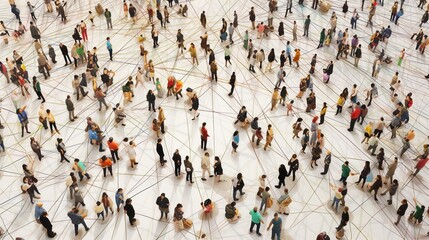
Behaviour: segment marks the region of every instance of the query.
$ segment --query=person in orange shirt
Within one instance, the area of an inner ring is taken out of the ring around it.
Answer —
[[[300,57],[301,54],[300,49],[295,49],[295,55],[293,59],[293,61],[296,65],[297,69],[299,67],[299,63]]]
[[[117,162],[115,161],[120,159],[118,155],[119,146],[118,143],[115,142],[111,136],[107,142],[107,144],[110,150],[112,158],[114,163],[116,163]]]
[[[181,80],[177,80],[176,82],[176,86],[175,87],[174,92],[176,96],[176,100],[180,99],[179,98],[179,94],[182,98],[183,97],[182,92],[181,94],[182,90],[183,84]]]
[[[107,157],[104,155],[99,159],[99,163],[100,165],[103,169],[103,174],[105,178],[106,176],[106,168],[108,169],[111,175],[112,176],[113,176],[112,169],[112,163],[111,159]]]
[[[414,139],[415,135],[415,134],[414,130],[409,130],[405,137],[405,139],[408,139],[410,141]]]

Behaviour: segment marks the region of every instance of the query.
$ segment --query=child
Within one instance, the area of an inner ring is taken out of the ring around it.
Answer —
[[[97,220],[101,215],[102,217],[103,222],[105,220],[104,215],[104,208],[100,201],[98,201],[97,200],[96,205],[94,209],[97,215]]]
[[[287,115],[288,117],[290,112],[291,113],[293,117],[293,106],[294,100],[291,100],[287,105]]]

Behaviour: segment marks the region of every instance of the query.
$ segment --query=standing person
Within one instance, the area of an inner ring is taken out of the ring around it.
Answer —
[[[401,66],[403,60],[405,56],[405,49],[402,49],[400,52],[398,61],[397,65],[400,66]]]
[[[132,204],[132,199],[130,198],[128,198],[125,203],[124,210],[128,217],[131,225],[134,225],[134,222],[136,222],[135,216],[135,212],[134,208]]]
[[[109,108],[105,100],[106,95],[102,90],[100,85],[99,88],[98,86],[95,92],[95,96],[99,103],[99,111],[103,110],[102,109],[102,104],[103,106],[103,103],[106,108],[106,110]]]
[[[323,106],[320,113],[320,120],[319,125],[323,124],[324,123],[324,119],[327,109],[327,103],[325,102],[324,101]]]
[[[228,95],[228,96],[232,96],[233,93],[235,88],[236,77],[235,72],[233,72],[230,79],[229,84],[231,85],[231,89],[229,94]]]
[[[59,45],[60,49],[65,61],[65,65],[63,66],[67,66],[68,64],[72,64],[72,62],[68,53],[68,50],[66,46],[61,43]]]
[[[293,60],[293,61],[296,65],[297,69],[299,67],[299,63],[300,57],[301,54],[300,49],[295,49],[295,54]]]
[[[198,118],[200,114],[198,112],[199,104],[199,100],[196,94],[195,93],[191,99],[191,108],[188,110],[191,111],[193,110],[194,116],[192,119],[193,120],[195,120],[195,118]]]
[[[199,62],[198,64],[197,51],[195,46],[192,42],[189,48],[189,51],[192,59],[192,63],[194,66],[195,62],[198,66]]]
[[[124,193],[122,188],[120,188],[116,191],[115,196],[115,200],[117,207],[117,212],[121,211],[120,210],[120,206],[124,204]]]
[[[177,148],[173,155],[172,159],[174,163],[175,169],[175,176],[178,177],[180,176],[181,171],[181,167],[182,163],[181,156],[178,149]]]
[[[204,122],[203,121],[202,126],[200,130],[201,136],[201,150],[202,148],[205,152],[207,149],[207,138],[209,137],[206,127],[206,122]]]
[[[165,117],[163,108],[160,105],[158,108],[158,122],[161,128],[161,133],[164,134],[165,132],[165,125],[164,125],[166,117],[165,119]]]
[[[36,77],[37,76],[33,76],[33,88],[36,93],[38,97],[38,99],[42,99],[42,103],[46,102],[45,101],[45,99],[41,91],[40,83]]]
[[[63,139],[59,138],[57,138],[57,142],[56,146],[57,150],[60,154],[61,160],[60,158],[60,162],[63,162],[64,160],[70,163],[70,162],[65,156],[66,150],[65,145],[63,141]]]
[[[311,127],[310,126],[311,135],[309,145],[313,147],[316,142],[319,130],[318,128],[319,124],[317,122],[319,117],[318,116],[314,116],[312,120]]]
[[[238,201],[239,200],[236,196],[237,191],[239,191],[241,196],[245,194],[242,190],[245,184],[244,183],[242,173],[238,173],[236,177],[232,179],[233,187],[233,197],[234,201]]]
[[[346,205],[343,210],[343,213],[342,213],[340,225],[336,228],[338,232],[339,231],[345,226],[346,226],[349,220],[349,215],[348,211],[349,209]]]
[[[70,195],[70,199],[73,199],[74,197],[74,190],[77,186],[78,188],[77,178],[75,176],[74,172],[70,172],[69,176],[66,179],[66,185],[69,189]]]
[[[342,170],[341,177],[339,181],[346,182],[348,177],[349,177],[351,170],[349,166],[349,162],[347,161],[346,160],[342,166]]]
[[[249,20],[251,21],[252,25],[252,30],[255,30],[255,24],[256,16],[254,11],[254,7],[251,7],[251,11],[249,13]]]
[[[381,193],[381,195],[385,195],[388,191],[389,193],[389,200],[387,201],[388,205],[391,205],[392,203],[392,196],[396,194],[397,190],[399,185],[397,180],[395,179],[392,184]]]
[[[272,95],[271,104],[271,111],[273,111],[275,107],[276,108],[278,103],[281,98],[280,96],[279,89],[278,87],[275,87]]]
[[[387,184],[387,182],[390,178],[390,184],[393,184],[392,180],[393,178],[393,176],[396,170],[398,162],[398,158],[396,157],[395,157],[393,162],[388,166],[388,171],[386,173],[385,177],[384,184]]]
[[[184,37],[182,33],[181,34],[181,29],[178,29],[176,36],[176,43],[178,44],[178,48],[181,52],[181,54],[183,54],[183,50],[187,50],[186,49],[184,46]]]
[[[47,234],[49,238],[54,238],[56,235],[56,233],[52,231],[53,226],[52,225],[50,221],[47,216],[48,216],[48,213],[45,211],[41,214],[40,218],[40,222],[45,229],[47,230]]]
[[[36,222],[40,224],[41,223],[40,220],[41,215],[42,217],[43,212],[47,212],[46,211],[43,207],[43,203],[42,202],[38,202],[35,207],[35,216]]]
[[[106,218],[107,217],[109,213],[108,210],[110,209],[112,216],[114,212],[113,211],[113,204],[112,199],[108,196],[106,192],[103,192],[101,200],[102,205],[103,203],[104,210],[106,214]]]
[[[113,52],[112,45],[110,41],[110,37],[107,37],[106,40],[106,47],[109,53],[110,62],[111,61],[113,61]]]
[[[234,28],[233,23],[230,23],[230,25],[228,29],[229,36],[229,40],[230,44],[234,44],[233,37],[234,32],[235,30],[235,26]]]
[[[112,168],[112,164],[113,166],[111,159],[107,157],[104,155],[99,159],[99,163],[103,170],[103,176],[106,177],[106,168],[108,169],[112,177],[113,177]]]
[[[69,120],[72,121],[73,121],[79,117],[75,116],[74,111],[74,105],[72,101],[71,102],[71,98],[70,95],[67,95],[67,97],[65,101],[66,106],[69,113]]]
[[[203,11],[200,16],[200,20],[201,24],[203,27],[204,28],[206,28],[207,19],[206,18],[205,11]]]
[[[305,154],[305,150],[307,146],[308,145],[309,145],[310,136],[309,135],[309,129],[307,128],[305,128],[303,132],[303,135],[301,139],[301,144],[302,148],[300,152]]]
[[[192,163],[189,159],[189,156],[186,156],[184,162],[185,167],[186,171],[186,181],[190,181],[191,185],[193,183],[192,178],[193,171],[194,171]]]
[[[232,144],[232,149],[233,147],[232,153],[236,153],[237,151],[238,146],[240,138],[239,137],[239,132],[236,130],[233,134],[232,141],[233,139]]]
[[[76,237],[78,234],[78,228],[79,224],[82,224],[87,232],[88,230],[89,232],[89,226],[88,228],[83,217],[79,214],[79,210],[78,209],[74,207],[71,211],[67,214],[69,218],[70,218],[73,225],[74,225],[74,229],[75,235]]]
[[[396,222],[393,223],[396,225],[398,225],[401,219],[405,214],[406,211],[408,207],[408,204],[406,199],[403,199],[401,202],[401,204],[397,211],[397,218]]]
[[[44,157],[41,152],[41,147],[39,143],[33,138],[35,137],[31,137],[30,140],[30,145],[34,153],[35,152],[37,155],[40,162],[42,160],[40,159]]]
[[[50,78],[49,65],[46,58],[43,53],[39,53],[38,56],[37,60],[38,64],[39,72],[40,72],[44,75],[45,81],[49,76]]]
[[[311,161],[311,168],[313,168],[313,164],[316,164],[314,165],[318,166],[317,161],[319,158],[320,160],[320,155],[322,152],[322,150],[320,146],[321,145],[320,142],[316,142],[316,143],[313,147],[311,151],[312,156]]]
[[[274,137],[274,134],[272,129],[272,125],[270,124],[269,124],[267,129],[266,136],[266,142],[264,146],[264,150],[266,150],[268,146],[271,146],[271,143]]]
[[[359,61],[362,56],[361,44],[359,44],[355,52],[354,57],[355,55],[354,62],[354,66],[357,67],[358,67],[358,65]]]
[[[303,36],[304,36],[308,37],[309,27],[311,22],[310,17],[310,15],[308,15],[305,21],[304,26],[304,32]]]
[[[31,133],[32,132],[28,131],[28,122],[29,124],[27,112],[24,110],[28,107],[26,106],[25,105],[20,108],[16,110],[16,115],[17,113],[19,121],[21,124],[21,137],[24,137],[24,127],[27,133]]]
[[[211,165],[210,164],[210,157],[208,152],[205,152],[205,153],[201,160],[202,178],[203,182],[204,181],[208,180],[205,178],[206,174],[208,171],[209,177],[213,177],[213,176],[210,172]]]
[[[114,141],[112,137],[111,136],[107,142],[107,144],[111,153],[111,157],[114,163],[116,163],[116,161],[120,159],[118,155],[119,146],[117,142]]]
[[[327,150],[326,155],[324,161],[324,171],[319,174],[323,175],[327,174],[327,173],[329,169],[329,167],[331,163],[331,151],[329,150]]]
[[[281,240],[280,239],[282,224],[282,220],[283,219],[279,218],[278,213],[276,213],[275,212],[274,217],[270,222],[267,228],[267,231],[269,231],[271,227],[272,226],[273,226],[271,234],[271,239],[275,239],[275,236],[277,236],[277,240]]]
[[[156,150],[160,158],[160,162],[161,166],[164,166],[165,162],[166,162],[168,161],[164,159],[164,153],[162,145],[162,139],[158,139],[157,141]]]
[[[220,179],[223,174],[223,170],[221,162],[219,157],[217,156],[215,156],[215,163],[213,167],[214,167],[214,171],[215,177],[217,180],[217,182],[221,182],[221,179]]]
[[[294,134],[292,138],[293,140],[295,137],[298,138],[300,137],[298,135],[301,130],[302,132],[302,128],[301,125],[303,120],[302,118],[298,118],[296,122],[292,125],[293,130],[293,134]]]
[[[321,46],[322,48],[325,40],[326,35],[325,32],[325,28],[323,28],[320,34],[319,43],[319,44],[317,48],[318,50]]]
[[[110,29],[114,28],[112,26],[112,19],[111,19],[112,17],[111,12],[106,8],[104,13],[105,19],[106,17],[107,29],[111,28]]]
[[[165,215],[166,220],[168,220],[169,206],[169,199],[165,197],[165,193],[161,193],[161,195],[157,198],[156,203],[158,206],[161,213],[160,219],[158,220],[162,220],[164,213]]]
[[[423,170],[423,168],[429,160],[429,157],[425,157],[427,158],[421,158],[418,162],[415,167],[415,172],[411,175],[415,177],[422,168]]]
[[[293,154],[291,158],[288,162],[289,167],[289,171],[287,175],[288,178],[292,173],[293,179],[294,182],[295,180],[296,175],[295,174],[296,172],[299,168],[299,161],[296,154]]]
[[[351,117],[350,126],[347,130],[350,132],[354,130],[354,126],[359,117],[361,113],[361,108],[359,107],[360,103],[357,103],[357,105],[351,114]]]
[[[41,32],[37,26],[35,26],[33,22],[30,22],[30,29],[29,27],[31,35],[34,40],[40,41],[41,37]]]
[[[264,222],[261,215],[258,211],[258,209],[259,208],[255,207],[248,213],[251,215],[251,222],[250,229],[250,233],[254,232],[253,231],[254,226],[256,225],[256,232],[258,236],[262,236],[262,235],[259,230],[260,230],[260,224],[263,223],[264,225]]]
[[[135,148],[136,146],[134,142],[132,141],[130,141],[129,144],[126,145],[126,147],[125,151],[127,152],[129,160],[130,160],[130,164],[131,168],[134,168],[135,165],[138,165],[138,162],[136,162],[136,153]]]
[[[209,79],[214,80],[217,82],[218,79],[217,74],[218,67],[216,61],[212,61],[210,65],[211,78]]]
[[[287,172],[286,168],[284,164],[281,164],[278,171],[279,171],[279,177],[278,175],[279,183],[279,184],[274,187],[279,188],[283,185],[284,187],[285,185],[285,179],[287,176]]]
[[[137,19],[137,11],[135,7],[130,3],[128,11],[129,11],[129,14],[133,21],[133,23],[136,23]],[[163,25],[162,16],[161,14],[161,19],[159,19],[161,23],[161,27]],[[159,12],[160,15],[159,9],[156,11]]]
[[[401,159],[403,155],[411,146],[409,140],[410,139],[402,139],[403,145],[403,146],[400,153],[400,154]]]
[[[156,112],[155,105],[156,96],[155,95],[152,90],[149,90],[146,96],[146,100],[148,101],[148,110],[150,111],[154,110],[152,111]]]
[[[54,116],[51,112],[50,109],[47,109],[46,111],[47,115],[45,116],[47,116],[47,120],[48,120],[51,132],[51,134],[54,134],[55,133],[54,130],[55,128],[56,133],[61,134],[57,128]]]
[[[48,45],[48,54],[50,57],[53,63],[55,64],[57,63],[56,58],[56,54],[54,48],[50,45]]]
[[[382,179],[381,175],[377,175],[375,182],[372,184],[369,190],[370,194],[374,189],[374,200],[377,201],[378,201],[377,197],[377,193],[378,191],[382,186]]]

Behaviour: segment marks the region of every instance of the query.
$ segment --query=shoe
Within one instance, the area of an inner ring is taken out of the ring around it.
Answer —
[[[276,185],[275,188],[280,188],[280,186]]]
[[[87,228],[84,230],[88,231],[91,229]]]
[[[245,192],[244,192],[239,195],[245,195]]]
[[[240,199],[234,198],[234,201],[238,201]]]
[[[215,175],[209,175],[209,177],[213,177]]]
[[[202,181],[206,181],[207,179],[206,178],[202,178]]]
[[[262,236],[262,234],[258,232],[257,233],[258,236]]]
[[[192,120],[195,120],[195,118],[192,118]]]
[[[196,117],[198,118],[200,114],[199,113]]]

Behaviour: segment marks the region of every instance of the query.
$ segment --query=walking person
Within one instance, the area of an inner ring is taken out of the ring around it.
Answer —
[[[67,215],[71,220],[71,221],[74,226],[74,230],[75,234],[76,237],[78,234],[78,230],[79,224],[82,224],[87,232],[88,230],[89,232],[89,227],[87,226],[83,217],[79,214],[79,210],[75,207],[70,211],[69,211]]]
[[[87,168],[85,164],[83,162],[76,158],[75,160],[74,158],[74,164],[72,168],[73,170],[77,171],[79,176],[79,180],[82,181],[85,175],[88,181],[91,177],[90,176],[87,172]]]
[[[201,150],[202,148],[205,152],[207,149],[207,140],[209,136],[206,128],[206,122],[204,122],[203,121],[202,126],[200,130],[201,136]]]
[[[271,239],[275,239],[276,235],[277,236],[277,240],[280,240],[282,225],[282,220],[283,219],[279,218],[278,213],[276,213],[275,212],[274,217],[270,222],[267,228],[267,231],[269,231],[272,225],[271,238]]]
[[[268,146],[271,146],[271,142],[273,141],[274,135],[272,128],[272,126],[273,125],[269,124],[267,129],[266,136],[266,142],[264,146],[264,150],[266,150]]]
[[[348,211],[349,209],[346,205],[343,210],[343,213],[342,213],[340,225],[336,228],[338,232],[339,231],[342,230],[344,226],[346,226],[349,221],[349,215]]]
[[[41,215],[39,220],[43,227],[47,230],[47,234],[49,238],[54,238],[56,236],[56,232],[53,232],[52,229],[53,227],[50,221],[47,216],[48,216],[48,214],[45,210]]]
[[[262,236],[262,235],[259,230],[260,230],[260,226],[262,222],[264,225],[264,222],[261,215],[258,211],[258,209],[259,208],[255,207],[248,213],[251,215],[251,222],[250,229],[250,233],[254,232],[253,231],[254,226],[256,225],[256,232],[258,236]]]
[[[284,164],[281,164],[278,171],[279,171],[278,180],[279,178],[279,184],[274,187],[279,188],[282,186],[285,186],[285,178],[287,177],[287,173],[288,173],[286,168]]]
[[[388,205],[391,205],[392,203],[392,196],[396,194],[398,187],[399,187],[398,180],[395,179],[388,188],[384,189],[386,190],[382,192],[381,195],[385,195],[388,191],[389,193],[389,200],[387,201]]]
[[[36,77],[37,76],[33,76],[33,88],[37,95],[39,100],[41,99],[43,104],[45,101],[45,99],[41,91],[40,83]]]
[[[323,175],[327,174],[327,173],[329,169],[329,167],[331,163],[331,151],[329,150],[327,150],[326,155],[324,161],[324,171],[319,174]]]
[[[41,161],[41,160],[44,156],[43,154],[42,156],[41,149],[42,147],[40,145],[34,138],[35,137],[31,137],[30,140],[30,145],[33,151],[34,152],[35,152],[38,157],[39,161]],[[4,151],[4,148],[3,149]]]
[[[233,187],[233,197],[234,201],[238,201],[239,200],[236,196],[237,191],[239,191],[241,196],[245,194],[242,190],[245,184],[244,183],[242,173],[238,173],[237,176],[232,179]]]
[[[388,171],[386,173],[385,177],[384,184],[388,184],[387,183],[390,178],[390,184],[393,184],[393,176],[396,170],[398,163],[398,159],[399,158],[395,157],[393,162],[388,166]]]
[[[130,224],[133,225],[136,221],[135,216],[135,212],[134,208],[132,204],[132,200],[133,199],[129,198],[125,201],[124,211],[128,217],[129,219]]]
[[[69,120],[72,121],[73,121],[79,117],[75,116],[74,112],[75,108],[74,110],[74,105],[71,99],[70,95],[67,95],[67,97],[65,101],[66,106],[69,113]]]
[[[113,166],[112,160],[104,155],[99,159],[99,163],[103,170],[103,176],[106,177],[106,169],[108,169],[110,173],[110,174],[113,178],[112,168],[112,164]]]
[[[217,182],[221,182],[222,181],[221,178],[222,174],[223,176],[223,171],[222,164],[219,157],[217,156],[215,156],[215,162],[213,168],[214,168],[214,172],[215,178],[217,181]]]
[[[115,200],[117,208],[117,213],[118,211],[119,213],[121,204],[124,205],[124,192],[122,188],[120,188],[116,191],[115,196]]]
[[[197,96],[197,94],[193,94],[193,97],[191,99],[191,109],[190,107],[189,111],[193,111],[194,118],[193,116],[192,120],[195,120],[195,118],[198,118],[200,114],[198,112],[199,104],[199,100]]]
[[[378,201],[377,197],[377,193],[378,191],[382,186],[382,179],[381,175],[377,175],[375,182],[373,183],[369,189],[370,194],[374,189],[374,200],[377,201]]]
[[[291,158],[288,162],[289,167],[289,171],[287,175],[288,178],[292,173],[293,178],[292,181],[295,181],[296,174],[295,176],[296,171],[299,169],[299,161],[296,154],[293,154]]]
[[[57,138],[57,142],[56,146],[57,150],[60,154],[60,162],[63,162],[64,160],[69,163],[71,162],[65,157],[66,150],[65,145],[63,141],[63,139],[59,138]]]
[[[397,218],[396,222],[393,223],[396,225],[398,225],[401,219],[405,214],[406,211],[408,207],[408,204],[406,199],[403,199],[401,202],[401,204],[397,211]]]
[[[192,184],[193,183],[192,178],[193,171],[194,171],[192,163],[189,159],[189,156],[186,156],[184,162],[186,173],[186,181],[188,181]]]
[[[114,163],[116,163],[116,161],[120,159],[118,155],[119,147],[118,143],[114,141],[112,137],[111,136],[107,142],[107,144],[111,153],[111,157]]]
[[[181,167],[182,163],[181,156],[178,149],[176,149],[173,155],[172,159],[174,163],[175,168],[174,172],[175,170],[175,176],[178,177],[180,176],[181,172]]]
[[[228,96],[232,96],[233,93],[235,88],[236,77],[235,72],[233,72],[230,79],[229,83],[231,87],[231,89],[228,95]]]
[[[202,178],[203,182],[204,181],[208,180],[204,177],[206,177],[206,172],[208,172],[210,178],[214,176],[210,173],[211,164],[210,163],[210,156],[208,152],[205,152],[205,153],[201,160]]]
[[[361,188],[363,188],[366,181],[367,177],[370,173],[371,171],[370,167],[370,163],[371,162],[367,161],[366,160],[365,165],[363,169],[360,174],[359,179],[357,182],[354,183],[359,184],[362,179],[363,181]]]

